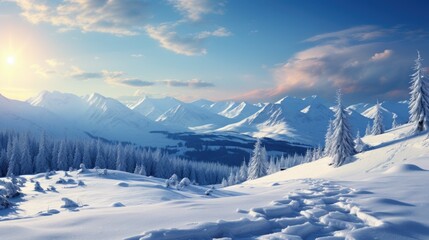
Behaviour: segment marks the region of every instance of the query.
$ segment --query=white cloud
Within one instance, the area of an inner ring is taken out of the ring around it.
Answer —
[[[393,51],[389,49],[376,53],[377,49],[388,46],[398,48],[403,47],[396,42],[373,41],[382,37],[377,38],[373,27],[358,27],[331,33],[322,34],[309,39],[316,42],[316,45],[297,53],[285,62],[274,66],[271,70],[275,86],[271,88],[252,91],[241,96],[241,98],[251,100],[265,98],[276,99],[290,94],[303,96],[317,94],[328,98],[334,95],[336,89],[341,88],[349,97],[376,96],[381,97],[398,96],[398,92],[404,97],[407,93],[407,87],[408,81],[400,81],[408,78],[409,64],[403,61],[404,57],[392,58]],[[399,34],[389,29],[378,29],[377,32],[396,34],[397,39],[403,39]],[[355,41],[344,40],[348,37],[352,37]],[[345,33],[350,33],[350,36],[345,36]],[[374,60],[380,63],[374,64]]]
[[[141,87],[150,86],[154,85],[154,82],[147,81],[136,78],[133,78],[127,77],[125,73],[121,71],[113,71],[103,70],[102,72],[102,76],[103,76],[106,83],[110,84],[127,86],[136,87]]]
[[[60,27],[60,31],[66,31],[76,29],[86,32],[97,32],[108,33],[118,35],[136,35],[141,31],[141,27],[144,23],[148,15],[146,11],[147,7],[146,1],[124,0],[104,0],[100,1],[86,0],[61,0],[57,1],[37,0],[16,0],[17,5],[22,9],[21,15],[25,17],[30,22],[36,24],[45,22]]]
[[[214,87],[214,84],[209,82],[203,81],[199,79],[192,79],[187,81],[173,80],[167,79],[169,80],[163,80],[162,82],[166,85],[170,87],[182,87],[199,88]]]
[[[192,35],[181,36],[176,32],[175,28],[178,24],[160,24],[162,25],[154,26],[150,25],[146,26],[146,31],[150,37],[158,41],[162,47],[169,50],[179,54],[190,56],[200,55],[204,55],[208,52],[203,46],[204,40],[210,37],[225,37],[231,35],[231,34],[226,28],[220,27],[214,31],[205,31]]]
[[[203,15],[212,14],[221,14],[224,3],[223,1],[215,0],[217,1],[203,0],[170,0],[169,2],[179,11],[186,16],[189,20],[194,21],[198,21],[202,19]]]
[[[378,61],[383,60],[388,58],[393,54],[393,50],[387,49],[385,50],[384,51],[379,53],[375,53],[371,58],[372,61]]]

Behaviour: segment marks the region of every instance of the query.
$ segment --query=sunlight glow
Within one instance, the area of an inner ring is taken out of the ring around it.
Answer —
[[[13,56],[8,56],[6,59],[6,63],[9,65],[14,65],[16,61],[15,57]]]

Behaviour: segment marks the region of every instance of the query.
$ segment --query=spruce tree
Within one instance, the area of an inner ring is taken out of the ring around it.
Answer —
[[[397,115],[395,114],[393,114],[392,119],[393,119],[392,122],[392,129],[397,128],[399,126],[397,120]]]
[[[263,176],[267,175],[267,164],[266,153],[265,148],[261,146],[261,140],[258,138],[255,144],[253,152],[251,158],[249,162],[248,173],[248,180],[259,178]]]
[[[335,118],[333,122],[332,147],[332,152],[333,160],[332,164],[335,168],[344,164],[347,158],[355,153],[353,138],[351,134],[351,130],[348,121],[348,115],[342,104],[341,96],[341,92],[339,90],[337,96],[337,108],[335,114]]]
[[[384,133],[384,129],[382,121],[383,121],[381,113],[381,107],[378,101],[375,107],[375,118],[374,116],[372,131],[371,130],[372,135],[378,135]]]
[[[325,142],[324,155],[327,156],[331,156],[332,154],[332,142],[333,126],[333,122],[331,119],[329,122],[327,131],[325,137]]]
[[[413,69],[416,71],[410,76],[412,77],[411,82],[410,93],[409,110],[410,116],[409,121],[415,125],[413,130],[415,133],[420,132],[429,128],[429,91],[429,84],[427,78],[424,77],[422,63],[423,59],[421,57],[419,52],[417,50],[417,58]]]
[[[370,123],[371,122],[368,122],[366,128],[365,132],[365,136],[367,136],[371,135],[372,129]]]
[[[35,169],[36,173],[45,172],[49,169],[49,163],[47,154],[46,143],[46,135],[44,134],[42,134],[39,144],[39,150],[37,155],[35,159]]]

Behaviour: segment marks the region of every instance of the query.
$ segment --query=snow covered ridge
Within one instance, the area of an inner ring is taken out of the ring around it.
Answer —
[[[20,196],[6,199],[14,206],[0,211],[0,232],[3,239],[51,239],[57,237],[64,239],[208,239],[216,238],[233,239],[388,239],[429,239],[429,202],[427,198],[427,183],[429,179],[429,140],[426,131],[418,135],[410,135],[413,125],[403,125],[393,130],[389,130],[382,134],[363,137],[362,141],[369,146],[369,150],[353,156],[352,160],[337,168],[328,165],[332,158],[326,157],[260,178],[225,188],[215,188],[191,185],[177,188],[180,179],[171,178],[167,186],[166,180],[111,170],[87,170],[83,172],[71,171],[66,174],[62,171],[48,174],[26,175],[15,178]],[[1,178],[5,183],[13,180]]]
[[[333,113],[330,109],[330,104],[316,96],[305,98],[286,97],[274,103],[263,103],[255,104],[229,101],[213,102],[202,100],[191,103],[186,103],[170,97],[159,99],[145,97],[133,105],[127,106],[116,100],[95,93],[90,95],[81,97],[68,93],[52,92],[44,91],[37,96],[23,102],[8,99],[0,96],[0,119],[4,124],[0,126],[0,130],[30,131],[38,134],[45,132],[49,135],[68,138],[87,137],[87,133],[93,136],[116,141],[131,142],[146,146],[160,147],[176,145],[180,142],[152,132],[160,131],[176,133],[190,131],[200,133],[246,134],[255,137],[266,137],[308,144],[315,146],[322,144],[326,129],[318,126],[327,126],[329,119],[333,118]],[[381,103],[384,125],[391,127],[394,115],[398,124],[402,124],[408,121],[408,110],[406,102],[386,102]],[[348,108],[354,133],[358,130],[364,132],[366,124],[371,121],[373,104],[356,104]]]

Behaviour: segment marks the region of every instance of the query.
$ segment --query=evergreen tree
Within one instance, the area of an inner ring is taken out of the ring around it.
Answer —
[[[21,168],[20,170],[20,174],[31,174],[34,172],[33,167],[33,162],[31,154],[30,156],[30,151],[29,136],[30,135],[26,134],[22,136],[21,135],[20,144],[20,149],[21,153],[20,164]]]
[[[20,154],[18,138],[15,136],[12,141],[10,149],[8,147],[8,152],[9,150],[11,151],[9,161],[7,174],[5,174],[9,177],[15,176],[20,174],[20,164],[19,166],[20,160]]]
[[[414,132],[420,132],[429,128],[429,92],[429,84],[427,78],[424,77],[422,63],[423,59],[421,57],[419,52],[417,51],[418,56],[415,62],[414,68],[415,72],[410,76],[412,77],[411,82],[410,93],[409,110],[410,116],[409,121],[415,125]]]
[[[58,152],[57,163],[57,167],[60,171],[61,170],[67,171],[69,167],[68,163],[67,162],[67,148],[66,144],[67,144],[65,140],[62,140],[60,144],[59,150]]]
[[[331,119],[329,122],[327,131],[325,137],[325,142],[324,155],[327,156],[331,156],[332,154],[332,142],[333,126],[333,122]]]
[[[393,119],[392,122],[392,129],[396,128],[400,125],[397,123],[397,115],[395,114],[393,114],[392,119]]]
[[[72,165],[74,169],[79,169],[80,165],[82,162],[82,156],[81,151],[79,147],[79,144],[76,144],[73,158],[73,163]]]
[[[42,135],[39,142],[39,150],[37,155],[35,159],[35,169],[36,173],[44,172],[48,170],[49,168],[49,163],[46,146],[46,136],[47,135],[43,134]]]
[[[375,107],[375,118],[374,116],[372,131],[371,130],[372,135],[378,135],[384,133],[384,129],[382,121],[383,121],[381,113],[381,107],[378,101]]]
[[[341,93],[342,92],[338,91],[337,98],[337,107],[333,123],[332,146],[332,152],[333,160],[332,165],[336,167],[343,165],[347,158],[355,153],[353,138],[351,134],[351,130],[348,121],[348,115],[342,104]]]
[[[126,155],[125,155],[123,147],[119,144],[117,146],[118,150],[117,151],[116,165],[116,169],[120,171],[126,171],[127,167],[126,160]]]
[[[357,135],[355,141],[355,148],[356,152],[360,153],[361,152],[365,151],[367,147],[367,146],[362,140],[360,136],[360,132],[358,130]]]
[[[96,157],[95,166],[100,168],[102,169],[106,168],[106,161],[104,157],[104,152],[102,148],[100,140],[98,140],[97,143],[97,153]]]
[[[82,163],[86,166],[84,167],[91,169],[89,168],[93,168],[93,166],[91,158],[89,143],[85,143],[84,145],[83,152]]]
[[[248,173],[248,180],[259,178],[263,176],[267,175],[267,164],[266,153],[265,148],[261,146],[261,140],[258,138],[255,144],[253,152],[251,158],[249,162]]]
[[[248,167],[245,161],[246,160],[244,160],[239,170],[239,178],[240,182],[242,182],[246,181],[248,177],[247,175],[248,171]]]
[[[371,135],[372,129],[370,123],[371,122],[368,122],[366,128],[365,132],[365,136],[367,136]]]

